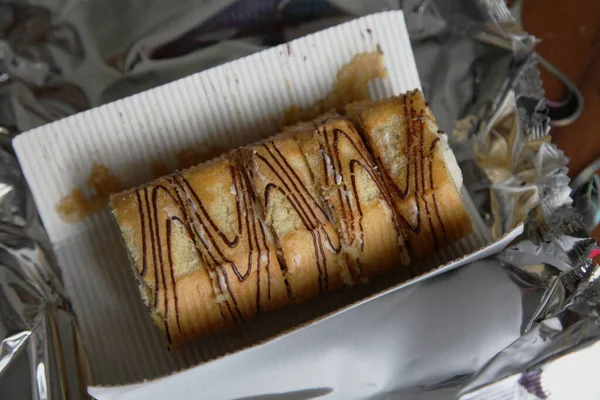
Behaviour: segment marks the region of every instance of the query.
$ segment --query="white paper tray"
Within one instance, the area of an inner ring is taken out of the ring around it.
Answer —
[[[359,53],[381,50],[388,76],[370,83],[369,90],[374,99],[421,88],[402,12],[397,11],[371,15],[274,48],[27,132],[15,139],[14,146],[63,272],[66,290],[73,303],[96,385],[123,385],[163,376],[194,366],[203,361],[262,342],[302,324],[309,325],[317,318],[338,314],[368,300],[399,289],[395,277],[389,277],[349,291],[333,293],[305,304],[256,318],[235,335],[214,335],[186,347],[172,356],[166,351],[164,340],[153,326],[139,297],[117,226],[107,208],[75,224],[65,224],[54,209],[58,201],[76,187],[89,194],[86,184],[93,163],[105,164],[120,180],[124,187],[133,187],[151,179],[151,164],[160,161],[173,166],[180,151],[192,148],[228,148],[252,142],[276,132],[275,121],[291,105],[307,106],[327,95],[340,68]],[[474,222],[473,234],[434,256],[427,264],[443,267],[410,283],[421,280],[499,251],[523,230],[521,226],[499,241],[492,242],[474,206],[466,201]],[[183,380],[193,387],[211,385],[210,378],[198,373],[206,367],[201,366],[135,388],[152,387],[156,395],[141,395],[131,386],[91,390],[97,398],[166,398],[172,384]],[[215,363],[244,363],[242,353]]]

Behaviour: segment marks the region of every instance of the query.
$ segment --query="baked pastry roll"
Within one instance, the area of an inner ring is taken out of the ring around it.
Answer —
[[[288,297],[285,282],[268,229],[255,212],[255,204],[247,180],[238,165],[225,156],[182,172],[158,179],[147,185],[113,196],[111,204],[125,240],[138,281],[141,294],[156,325],[162,329],[172,348],[201,335],[236,325],[262,312],[288,304]]]
[[[309,167],[303,154],[293,137],[289,135],[280,135],[272,139],[253,146],[242,148],[236,151],[236,156],[245,167],[255,194],[262,208],[265,220],[275,233],[276,241],[281,252],[282,263],[286,268],[285,274],[292,299],[299,301],[339,288],[344,281],[343,277],[348,268],[340,251],[341,245],[336,229],[328,217],[325,207],[316,189]]]
[[[471,222],[460,197],[461,177],[460,170],[420,92],[411,93],[380,102],[352,104],[346,108],[350,118],[331,113],[314,121],[299,124],[264,142],[237,149],[226,155],[193,168],[158,179],[144,186],[112,196],[111,204],[129,252],[142,297],[155,323],[164,333],[172,348],[203,335],[235,326],[260,313],[300,301],[398,269],[408,278],[423,271],[407,263],[431,253],[467,235],[471,229]]]
[[[403,267],[409,263],[409,258],[402,235],[397,226],[397,221],[386,190],[371,157],[356,130],[349,119],[332,114],[308,124],[302,124],[287,130],[297,141],[307,161],[316,184],[330,210],[342,243],[342,249],[350,269],[350,276],[345,279],[346,283],[365,281],[370,277],[399,268],[406,271],[408,278],[408,269]]]
[[[468,235],[472,229],[472,224],[461,197],[462,176],[453,154],[449,148],[446,139],[438,129],[436,121],[421,92],[416,90],[405,95],[381,101],[350,104],[346,110],[361,133],[379,168],[384,181],[390,192],[394,206],[406,235],[410,253],[413,259],[420,259]]]

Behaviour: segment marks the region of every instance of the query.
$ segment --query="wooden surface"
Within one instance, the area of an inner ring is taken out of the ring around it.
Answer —
[[[571,125],[563,128],[553,128],[552,133],[554,142],[564,151],[571,161],[569,167],[572,178],[588,164],[600,156],[600,0],[523,0],[522,22],[524,29],[540,39],[537,50],[540,54],[577,84],[584,94],[586,104],[582,117]],[[565,93],[565,89],[559,80],[542,68],[541,72],[547,97],[554,100],[561,99]]]
[[[522,23],[525,30],[542,40],[537,47],[538,53],[569,77],[582,91],[586,103],[582,116],[571,125],[560,128],[553,128],[551,132],[553,140],[565,153],[570,160],[569,167],[569,175],[573,178],[587,165],[600,157],[600,0],[523,0]],[[542,68],[541,73],[547,98],[558,101],[565,95],[565,89],[559,80]],[[600,227],[591,234],[596,240],[600,240]]]

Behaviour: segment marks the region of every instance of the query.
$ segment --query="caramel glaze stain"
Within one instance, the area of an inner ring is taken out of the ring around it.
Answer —
[[[55,208],[59,216],[64,222],[72,224],[79,222],[88,216],[102,209],[108,202],[110,195],[121,191],[124,189],[118,179],[105,165],[94,163],[91,170],[87,183],[94,193],[91,197],[86,198],[80,189],[75,189],[68,195],[60,199]]]
[[[322,138],[319,144],[325,179],[325,186],[333,185],[337,186],[337,194],[341,209],[343,237],[351,244],[357,239],[360,244],[360,251],[364,250],[364,230],[362,224],[363,215],[356,183],[356,174],[357,168],[362,168],[376,185],[392,213],[394,209],[388,192],[377,173],[377,169],[369,154],[344,131],[338,128],[333,129],[333,141],[328,134],[326,126],[320,127],[315,123],[315,130]],[[349,142],[359,155],[360,159],[350,159],[345,166],[340,155],[339,147],[342,140]],[[351,190],[355,200],[351,201],[350,197],[344,194],[349,192],[346,171],[349,173]],[[393,221],[397,233],[402,231],[394,214]],[[360,264],[358,264],[358,278],[365,278]],[[336,182],[334,170],[341,178],[341,182]],[[404,252],[403,248],[399,245],[399,251]]]
[[[384,78],[387,74],[383,60],[383,54],[378,46],[378,51],[361,53],[354,56],[352,60],[341,67],[337,74],[335,83],[327,96],[323,99],[319,100],[310,106],[303,108],[297,105],[293,105],[286,110],[282,119],[276,123],[280,128],[285,126],[294,124],[300,121],[309,121],[323,114],[332,110],[342,113],[345,105],[352,102],[359,101],[370,100],[368,88],[368,83],[375,78]]]
[[[254,206],[247,180],[237,166],[231,165],[229,170],[236,192],[237,233],[230,238],[219,228],[188,181],[178,172],[169,176],[165,184],[158,184],[153,187],[145,186],[135,191],[138,206],[139,218],[142,235],[142,266],[139,272],[143,278],[147,275],[149,262],[153,265],[154,297],[152,306],[156,309],[164,308],[164,321],[167,340],[171,343],[171,329],[181,330],[178,313],[178,301],[176,283],[174,276],[171,233],[173,223],[183,227],[191,239],[199,257],[205,262],[206,272],[213,283],[216,298],[225,296],[226,300],[219,304],[221,314],[224,318],[228,315],[235,324],[244,321],[235,296],[230,286],[230,279],[236,279],[241,283],[250,276],[253,270],[264,268],[267,276],[267,299],[271,299],[270,254],[263,225],[257,219],[254,212]],[[224,248],[235,248],[242,237],[249,245],[248,259],[245,265],[238,265],[224,255]],[[162,191],[176,206],[181,216],[171,215],[160,220],[158,195]],[[260,294],[260,277],[257,281],[256,302],[256,314],[261,313]],[[176,327],[170,326],[168,317],[171,312],[175,315]],[[161,224],[165,225],[166,237],[161,237]],[[266,254],[266,259],[261,259],[261,254]]]
[[[268,209],[270,192],[275,190],[282,194],[297,214],[306,230],[311,233],[318,274],[318,281],[319,293],[328,292],[328,274],[323,240],[326,240],[329,247],[334,254],[338,254],[341,249],[341,243],[333,243],[327,232],[323,228],[321,223],[328,220],[324,210],[321,205],[312,195],[296,172],[286,159],[273,141],[268,141],[262,144],[269,156],[268,160],[260,154],[256,154],[257,159],[270,169],[278,181],[269,183],[265,188],[263,195],[264,199],[265,209]]]
[[[71,224],[78,223],[88,216],[101,210],[108,202],[110,195],[120,192],[123,188],[118,179],[110,170],[107,166],[94,162],[88,180],[88,184],[94,193],[91,197],[86,198],[80,189],[75,189],[70,193],[59,200],[55,207],[60,218],[65,222]],[[178,169],[182,170],[194,166],[218,156],[224,153],[224,149],[214,146],[203,147],[203,151],[183,150],[177,154],[178,164]],[[166,175],[170,172],[164,160],[151,163],[152,175],[156,178]]]

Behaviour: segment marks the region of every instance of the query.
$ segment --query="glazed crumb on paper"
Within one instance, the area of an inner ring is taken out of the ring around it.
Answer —
[[[342,66],[337,73],[335,81],[330,91],[325,98],[319,100],[307,107],[301,107],[295,104],[285,110],[284,115],[280,120],[276,121],[277,126],[281,128],[285,126],[292,125],[298,122],[311,120],[327,112],[334,110],[339,113],[343,113],[345,104],[357,101],[371,100],[368,89],[369,82],[377,78],[384,78],[388,75],[383,60],[383,54],[380,48],[377,51],[367,52],[357,54],[347,63]]]
[[[110,170],[106,165],[93,163],[87,184],[93,192],[92,196],[86,197],[80,189],[75,189],[69,194],[61,199],[56,205],[56,210],[61,219],[67,223],[75,223],[80,221],[86,217],[102,209],[107,204],[110,194],[124,190],[118,179]]]
[[[119,181],[117,177],[106,165],[94,162],[91,169],[89,177],[87,181],[87,186],[91,189],[93,194],[87,197],[84,194],[81,188],[74,189],[67,195],[61,198],[55,207],[60,218],[66,223],[73,224],[79,222],[85,218],[103,209],[108,202],[110,195],[123,191],[124,187]],[[216,157],[224,153],[225,149],[215,146],[206,146],[201,150],[186,149],[181,151],[177,154],[177,165],[176,169],[183,170],[199,164]],[[154,179],[172,173],[174,168],[169,168],[165,161],[161,160],[150,163],[150,169]]]

